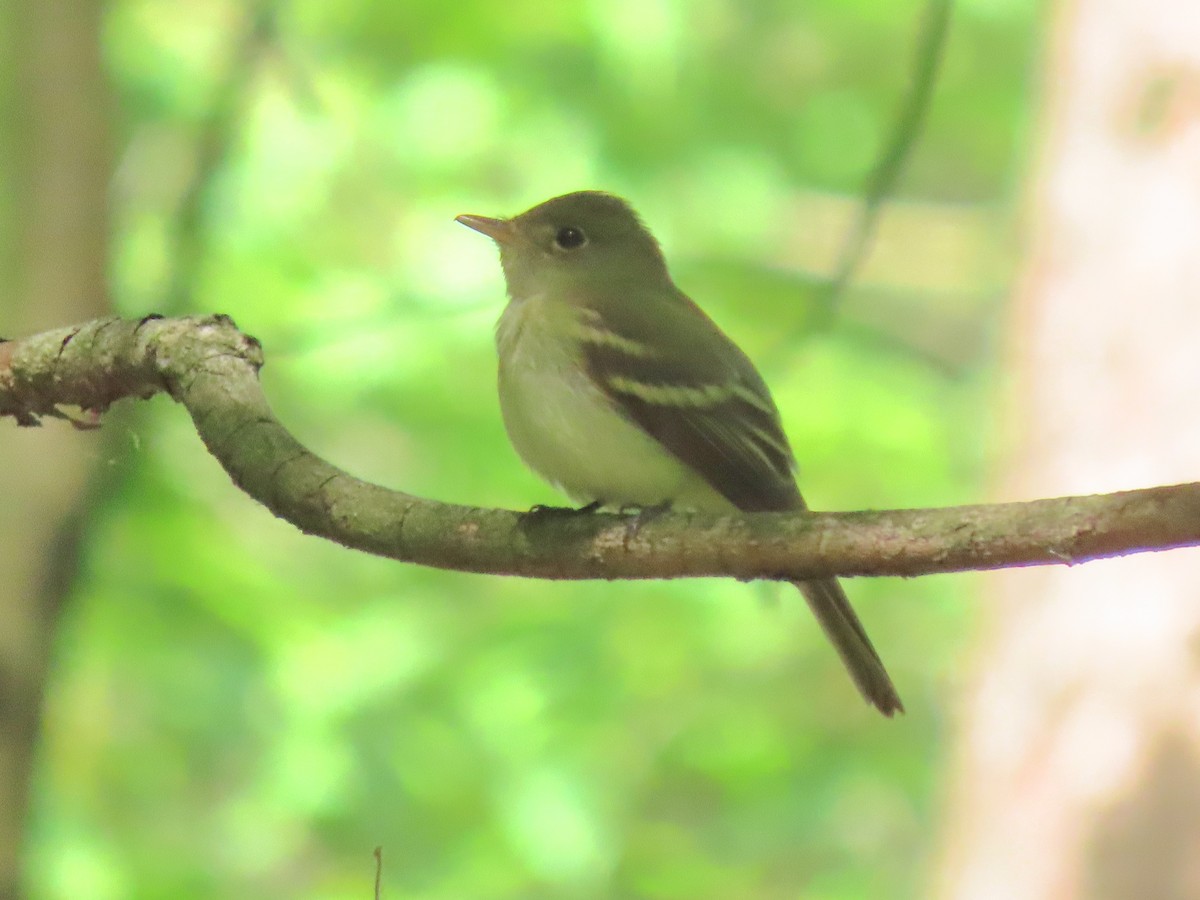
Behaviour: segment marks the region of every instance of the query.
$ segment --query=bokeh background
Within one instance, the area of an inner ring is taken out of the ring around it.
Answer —
[[[903,173],[887,190],[869,249],[842,292],[828,291],[920,64],[925,7],[872,0],[765,3],[669,0],[482,3],[15,0],[3,15],[4,264],[14,291],[0,302],[0,334],[26,333],[101,314],[225,312],[265,345],[264,385],[281,419],[315,452],[360,477],[441,501],[518,508],[561,500],[524,469],[506,442],[495,399],[492,331],[504,294],[493,247],[452,220],[457,213],[513,214],[562,191],[599,187],[628,197],[662,242],[677,280],[762,366],[797,452],[802,489],[815,508],[933,506],[986,500],[1015,435],[1004,414],[1010,300],[1018,276],[1047,10],[1027,0],[960,0],[920,126],[902,139]],[[371,897],[374,847],[382,847],[387,897],[925,898],[937,879],[985,579],[979,576],[854,580],[848,589],[898,684],[909,714],[887,722],[863,705],[801,603],[769,586],[716,582],[558,584],[431,571],[366,557],[302,535],[241,495],[203,448],[182,411],[163,398],[112,409],[100,433],[0,428],[0,457],[28,465],[8,490],[8,545],[51,596],[31,616],[27,692],[45,702],[14,720],[37,734],[32,757],[6,756],[14,781],[33,771],[19,859],[22,896],[39,897]]]

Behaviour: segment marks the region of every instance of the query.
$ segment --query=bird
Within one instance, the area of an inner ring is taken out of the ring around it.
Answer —
[[[771,393],[752,361],[674,282],[658,242],[625,199],[601,191],[579,191],[555,197],[509,219],[464,213],[455,220],[495,241],[509,297],[496,326],[499,402],[508,437],[526,466],[585,508],[671,508],[719,514],[806,510],[796,482],[794,457]],[[889,674],[837,579],[794,581],[866,701],[887,717],[905,710]]]

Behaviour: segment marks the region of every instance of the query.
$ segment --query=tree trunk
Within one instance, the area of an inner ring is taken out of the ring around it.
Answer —
[[[1006,494],[1011,498],[1109,490],[1200,478],[1200,7],[1190,0],[1082,0],[1061,5],[1049,48],[1029,256],[1014,324],[1013,359],[1018,378],[1012,415],[1020,430]],[[978,653],[979,679],[965,706],[939,895],[956,898],[1200,898],[1200,554],[1191,549],[1062,569],[1007,571],[994,580],[998,601]]]
[[[110,159],[108,136],[109,99],[100,50],[101,0],[15,0],[5,6],[9,84],[5,107],[12,111],[0,134],[3,169],[13,201],[0,233],[1,336],[11,337],[98,316],[107,310],[106,274]],[[72,429],[56,425],[41,429],[0,428],[0,772],[0,897],[20,896],[20,862],[32,769],[55,623],[76,568],[76,539],[85,503],[86,486],[100,458],[94,441],[83,440]]]

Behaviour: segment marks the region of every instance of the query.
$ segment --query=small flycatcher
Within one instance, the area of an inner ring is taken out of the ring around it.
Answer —
[[[498,322],[499,398],[508,435],[524,463],[579,503],[651,508],[663,504],[713,513],[799,510],[806,508],[795,482],[793,456],[770,392],[748,357],[673,282],[658,244],[625,200],[601,192],[578,192],[551,199],[509,220],[462,214],[457,221],[492,238],[497,245],[510,299]],[[827,579],[796,583],[864,698],[887,717],[904,709],[879,656],[836,579]]]

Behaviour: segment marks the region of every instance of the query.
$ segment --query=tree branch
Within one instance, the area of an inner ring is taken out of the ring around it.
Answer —
[[[555,516],[442,504],[360,481],[308,452],[274,417],[260,388],[261,347],[224,316],[142,320],[104,319],[0,344],[0,413],[28,426],[68,405],[99,413],[117,400],[166,392],[187,408],[204,443],[241,489],[301,530],[373,554],[444,569],[556,579],[626,579],[727,576],[745,579],[872,575],[913,575],[1015,566],[1081,562],[1097,558],[1200,544],[1200,483],[1108,494],[956,508],[828,513],[759,514],[726,518],[670,513],[633,528],[630,518],[614,514]]]

